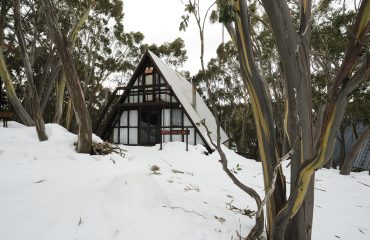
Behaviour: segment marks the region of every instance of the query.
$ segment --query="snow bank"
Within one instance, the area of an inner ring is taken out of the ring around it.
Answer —
[[[236,230],[245,236],[255,221],[237,211],[230,211],[230,205],[242,209],[256,210],[252,199],[235,187],[222,170],[217,153],[206,156],[204,146],[190,146],[187,153],[183,143],[165,143],[163,150],[159,152],[159,146],[149,147],[139,147],[121,146],[127,151],[125,157],[114,154],[106,156],[93,156],[75,153],[73,144],[78,138],[58,125],[52,124],[45,125],[49,141],[38,143],[35,130],[10,121],[9,128],[0,128],[0,239],[13,240],[58,240],[73,239],[86,240],[122,239],[149,240],[229,239],[236,236]],[[349,177],[340,176],[335,170],[321,170],[317,173],[314,229],[313,239],[370,239],[370,177],[364,173],[354,174]],[[246,159],[226,149],[226,153],[230,160],[229,166],[241,180],[263,195],[263,184],[260,163]],[[153,165],[159,166],[159,171],[150,171]],[[100,141],[96,136],[94,141]]]

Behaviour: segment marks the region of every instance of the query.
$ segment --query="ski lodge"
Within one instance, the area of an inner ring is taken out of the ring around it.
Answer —
[[[154,54],[150,51],[147,51],[142,58],[126,87],[118,87],[112,94],[101,114],[93,131],[104,140],[117,144],[151,146],[168,142],[176,141],[185,142],[192,145],[201,144],[205,146],[210,151],[214,148],[207,134],[208,127],[212,140],[216,141],[217,129],[215,118],[201,96],[197,92],[192,84],[168,65],[163,62]],[[228,138],[224,131],[220,128],[221,143],[227,143]]]

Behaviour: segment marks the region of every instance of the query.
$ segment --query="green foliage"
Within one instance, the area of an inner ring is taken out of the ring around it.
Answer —
[[[187,59],[184,41],[180,38],[168,43],[160,45],[150,45],[144,44],[144,35],[140,32],[125,32],[122,22],[123,16],[123,0],[101,0],[96,2],[87,20],[82,26],[73,45],[73,54],[78,74],[92,120],[96,120],[111,90],[105,88],[108,82],[115,82],[119,85],[125,84],[131,76],[145,50],[150,49],[157,52],[159,56],[177,67],[181,66]],[[56,91],[55,87],[56,83],[49,81],[53,75],[57,75],[56,80],[61,79],[61,73],[56,72],[59,59],[53,43],[48,35],[46,23],[44,17],[44,11],[39,1],[32,0],[28,1],[21,1],[22,16],[27,48],[33,59],[34,78],[41,97],[46,97],[48,102],[43,116],[47,122],[52,121],[54,112]],[[15,38],[12,7],[12,1],[1,1],[1,8],[7,10],[4,23],[4,37],[1,43],[5,50],[4,54],[12,77],[15,81],[16,92],[21,100],[25,99],[25,79],[23,65],[18,44]],[[92,1],[65,0],[67,1],[56,1],[55,6],[58,13],[58,20],[66,41],[71,34],[73,28]],[[67,89],[64,99],[64,109],[66,109],[68,97]],[[47,95],[47,90],[51,87],[51,95]]]
[[[230,23],[234,21],[235,21],[237,14],[236,9],[235,11],[233,0],[219,0],[218,9],[218,17],[219,17],[218,21],[221,23]]]
[[[182,67],[182,66],[186,61],[188,57],[187,56],[187,52],[185,48],[185,44],[183,39],[179,38],[177,38],[171,42],[166,42],[160,45],[156,45],[156,44],[149,45],[145,44],[141,45],[141,54],[143,54],[146,50],[150,50],[164,61],[169,64],[173,65],[176,68]]]

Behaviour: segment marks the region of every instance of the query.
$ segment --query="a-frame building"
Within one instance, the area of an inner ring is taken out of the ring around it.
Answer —
[[[120,88],[116,89],[106,107],[98,120],[94,132],[103,139],[117,144],[138,145],[148,146],[157,144],[161,142],[180,141],[185,142],[187,137],[188,144],[202,144],[209,150],[213,149],[212,145],[207,135],[206,128],[200,122],[204,119],[206,125],[211,132],[211,136],[215,141],[217,128],[215,118],[199,94],[193,89],[192,84],[166,64],[161,61],[156,55],[149,51],[146,51],[132,77],[125,88]],[[229,139],[221,128],[221,142],[226,143]],[[177,134],[179,133],[189,132],[187,136]],[[166,135],[160,134],[165,132]]]

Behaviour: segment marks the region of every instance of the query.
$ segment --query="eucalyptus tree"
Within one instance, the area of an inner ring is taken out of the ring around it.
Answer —
[[[219,102],[218,100],[218,96],[212,92],[213,85],[210,73],[206,68],[204,60],[205,40],[205,24],[208,15],[211,9],[216,3],[216,2],[210,5],[204,15],[202,17],[200,10],[199,0],[189,0],[184,4],[185,8],[185,15],[181,16],[182,20],[180,24],[179,30],[186,30],[191,15],[194,18],[198,27],[198,30],[200,42],[200,54],[201,76],[204,80],[206,87],[206,91],[211,108],[214,115],[217,128],[216,136],[216,143],[210,136],[210,132],[203,120],[203,122],[198,124],[203,124],[207,131],[208,136],[213,146],[217,151],[220,156],[223,170],[229,177],[237,187],[238,187],[255,200],[256,205],[258,209],[258,213],[255,217],[255,224],[248,235],[246,239],[257,239],[261,237],[264,226],[264,216],[262,200],[258,193],[252,188],[243,183],[233,174],[228,167],[228,160],[222,148],[221,143],[220,130],[221,126],[219,110],[217,106]]]
[[[217,114],[220,120],[220,124],[226,132],[229,138],[229,146],[238,152],[256,159],[257,146],[254,123],[251,119],[250,110],[250,102],[244,88],[241,77],[239,63],[237,57],[237,53],[231,41],[220,44],[216,51],[217,56],[215,58],[211,58],[207,65],[207,77],[211,80],[209,86],[213,95],[217,96]],[[207,89],[204,76],[202,71],[199,71],[198,74],[193,77],[193,84],[195,84],[199,92],[203,94],[209,104],[207,97]]]
[[[159,57],[166,63],[171,65],[177,70],[181,68],[188,58],[187,56],[187,52],[185,48],[185,44],[183,39],[179,37],[175,39],[171,42],[166,42],[162,44],[158,45],[154,44],[149,45],[147,44],[143,44],[140,46],[141,54],[145,54],[144,53],[147,49],[151,51],[157,55]]]
[[[314,173],[324,165],[331,157],[337,132],[344,115],[349,96],[356,87],[368,76],[370,69],[369,55],[366,49],[366,41],[369,26],[370,4],[368,0],[363,0],[356,14],[347,46],[338,69],[335,73],[327,92],[326,100],[313,117],[313,109],[311,69],[311,34],[312,20],[319,8],[329,2],[323,0],[316,9],[312,9],[312,1],[302,1],[296,5],[283,0],[272,1],[262,0],[262,6],[272,31],[282,73],[284,88],[285,109],[284,126],[288,142],[293,151],[291,159],[291,186],[289,198],[285,201],[284,180],[283,176],[277,178],[277,186],[267,208],[268,225],[267,230],[268,236],[272,239],[310,239],[312,228],[313,206],[313,191]],[[255,56],[250,28],[248,4],[245,0],[230,1],[226,0],[217,1],[220,13],[220,19],[227,27],[238,50],[240,64],[244,81],[251,99],[253,114],[256,126],[260,158],[262,162],[266,190],[270,185],[274,175],[273,167],[277,165],[278,155],[272,110],[272,101],[267,83],[255,61]],[[294,24],[296,18],[299,24]]]
[[[0,76],[4,83],[7,95],[17,115],[22,122],[26,125],[30,126],[34,124],[32,119],[27,111],[23,106],[20,99],[17,95],[15,86],[14,85],[14,75],[12,78],[10,70],[9,72],[6,56],[5,58],[4,53],[9,52],[14,47],[9,44],[6,44],[5,41],[6,36],[5,35],[4,30],[9,27],[9,17],[7,13],[12,6],[11,1],[5,0],[1,1],[0,24]],[[11,38],[14,40],[14,34]]]
[[[31,61],[30,57],[28,53],[28,48],[26,44],[25,36],[22,27],[21,13],[20,6],[20,0],[14,0],[14,20],[15,30],[17,37],[20,50],[24,65],[27,81],[28,97],[31,107],[31,111],[33,115],[33,118],[35,125],[38,137],[40,141],[44,141],[48,139],[45,130],[45,125],[40,104],[40,100],[39,95],[37,91],[36,86],[34,79]]]

